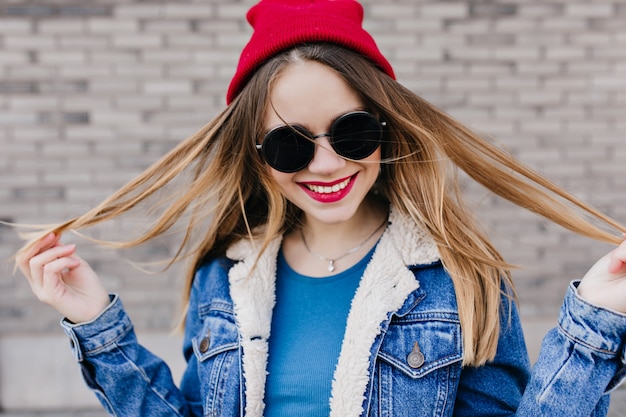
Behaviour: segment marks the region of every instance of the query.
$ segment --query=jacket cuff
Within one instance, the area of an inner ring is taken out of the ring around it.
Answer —
[[[105,351],[114,346],[116,341],[120,339],[130,331],[132,331],[132,324],[129,317],[125,311],[119,296],[115,295],[110,295],[111,303],[96,317],[91,321],[75,324],[64,318],[60,323],[70,340],[70,345],[76,361],[81,363],[85,358],[85,356],[93,355]]]
[[[558,324],[561,331],[569,338],[575,342],[595,351],[601,355],[609,358],[618,356],[624,366],[626,362],[626,315],[621,313],[596,306],[585,301],[577,292],[579,281],[573,281],[569,287],[559,314]]]

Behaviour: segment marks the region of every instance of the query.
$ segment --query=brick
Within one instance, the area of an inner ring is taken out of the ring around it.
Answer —
[[[16,49],[43,50],[49,50],[54,48],[55,44],[55,38],[50,37],[26,34],[12,35],[14,34],[4,36],[4,47],[5,47],[11,50]]]
[[[12,109],[22,110],[29,109],[35,110],[44,109],[49,109],[58,107],[60,100],[56,97],[48,97],[26,96],[14,96],[8,98],[7,103],[9,108]]]
[[[454,90],[466,91],[468,90],[472,91],[481,90],[488,90],[491,86],[491,82],[489,78],[479,77],[475,76],[475,77],[448,78],[446,83],[443,84],[449,89]]]
[[[615,76],[609,75],[597,75],[592,77],[591,83],[594,88],[607,88],[611,90],[623,88],[626,88],[626,77],[622,75]]]
[[[111,74],[116,77],[119,76],[128,79],[159,78],[163,77],[165,70],[162,66],[152,65],[146,62],[143,62],[139,64],[126,64],[124,63],[116,65],[110,69]]]
[[[168,76],[174,79],[183,79],[204,80],[209,79],[215,76],[215,68],[210,65],[200,65],[198,64],[194,65],[184,66],[174,64],[168,65],[165,70]],[[235,66],[233,63],[233,71]],[[396,70],[395,66],[393,70]],[[194,89],[195,91],[195,84]]]
[[[113,100],[110,98],[95,95],[79,96],[66,96],[62,97],[60,107],[66,111],[85,111],[95,109],[110,109],[112,106]]]
[[[473,62],[479,61],[480,62],[488,61],[493,58],[494,52],[491,48],[484,47],[470,46],[460,46],[458,47],[454,47],[446,48],[446,56],[451,60],[463,60]]]
[[[395,55],[398,60],[402,60],[407,59],[407,60],[416,61],[422,64],[429,62],[440,62],[444,55],[443,49],[439,48],[421,48],[399,48]]]
[[[37,31],[40,35],[45,36],[56,34],[69,34],[67,33],[79,34],[85,32],[85,25],[82,20],[72,19],[49,19],[45,20],[42,20],[37,23]]]
[[[563,12],[564,5],[560,4],[549,4],[529,3],[521,2],[518,6],[517,12],[519,16],[523,17],[542,18],[549,18],[555,16],[561,15]]]
[[[539,86],[539,82],[538,78],[531,75],[519,74],[513,74],[511,75],[500,75],[495,77],[495,84],[496,88],[501,89],[529,89],[535,88]]]
[[[597,46],[590,49],[590,58],[595,59],[618,59],[622,60],[626,59],[626,48],[618,48],[614,46]]]
[[[557,62],[539,61],[541,62],[516,62],[515,65],[519,72],[525,76],[534,75],[556,75],[561,73],[562,69],[562,64]]]
[[[515,40],[517,45],[524,46],[535,46],[544,47],[548,46],[554,48],[568,44],[568,37],[563,33],[547,33],[543,31],[529,31],[527,32],[515,34]]]
[[[97,65],[92,65],[88,63],[84,63],[86,64],[81,64],[61,67],[57,72],[60,76],[67,79],[84,78],[92,78],[109,77],[113,74],[111,68],[105,66]]]
[[[106,51],[102,51],[95,54],[90,54],[90,63],[104,65],[108,66],[113,65],[120,63],[136,63],[139,59],[139,51],[132,51],[124,50],[126,51],[116,50],[108,50]]]
[[[161,107],[167,109],[178,109],[182,110],[192,108],[198,108],[205,109],[211,105],[211,100],[209,97],[201,96],[190,97],[188,96],[168,96],[166,99],[166,104]]]
[[[572,32],[583,31],[587,29],[587,23],[585,19],[577,17],[559,17],[557,18],[542,20],[539,26],[541,30],[548,30],[557,31]]]
[[[91,18],[86,20],[86,28],[88,32],[100,34],[127,33],[135,33],[139,31],[140,23],[138,20],[133,19],[111,18]]]
[[[68,126],[65,130],[65,136],[68,141],[95,141],[98,143],[104,141],[108,141],[113,140],[118,137],[118,136],[114,129],[110,127],[98,127],[91,125],[87,127],[79,126]]]
[[[403,15],[399,18],[394,19],[395,27],[399,32],[424,33],[429,34],[435,33],[442,30],[444,22],[442,20],[434,19],[425,19],[418,17],[407,17]]]
[[[544,82],[544,86],[548,89],[553,91],[556,90],[562,91],[563,90],[567,91],[570,90],[578,90],[590,87],[590,82],[588,78],[581,76],[560,76],[562,77],[546,78]]]
[[[514,93],[508,92],[496,92],[492,90],[490,91],[472,91],[468,96],[468,105],[491,106],[498,107],[501,105],[512,105],[516,101]]]
[[[240,34],[236,33],[230,34],[224,33],[226,34],[217,34],[215,39],[216,39],[215,45],[220,48],[233,48],[237,50],[243,48],[248,41],[250,37],[246,34]]]
[[[158,50],[148,50],[142,52],[142,60],[149,63],[162,63],[171,62],[175,63],[188,62],[191,58],[191,52],[186,49],[162,49]]]
[[[27,33],[31,31],[33,27],[33,22],[29,20],[20,18],[12,18],[0,17],[0,33],[4,34],[13,33]]]
[[[192,19],[209,18],[214,15],[214,7],[209,4],[165,4],[164,16],[167,18],[185,18]],[[239,17],[244,16],[242,13]]]
[[[205,34],[172,34],[168,32],[165,38],[165,44],[170,48],[184,47],[185,48],[209,48],[214,45],[213,38],[209,37]]]
[[[585,61],[569,62],[565,63],[565,72],[573,74],[579,74],[583,75],[590,74],[603,74],[609,71],[610,66],[609,62],[596,60],[597,61]]]
[[[559,46],[555,47],[549,47],[545,48],[545,55],[546,59],[551,60],[581,60],[585,58],[588,54],[587,49],[583,47],[571,46]]]
[[[124,34],[120,35],[113,35],[113,45],[117,48],[154,48],[163,46],[163,36],[156,34]]]
[[[517,18],[508,17],[493,20],[494,30],[497,33],[505,33],[522,34],[531,33],[539,28],[540,25],[537,19],[528,19],[516,17]]]
[[[5,112],[0,112],[0,125],[28,125],[35,124],[37,120],[37,114],[30,112]]]
[[[495,107],[494,112],[494,118],[497,119],[517,121],[518,120],[532,121],[537,115],[536,110],[528,108],[521,107],[517,104],[513,106],[508,106],[504,105]]]
[[[562,131],[563,127],[562,122],[557,120],[549,119],[543,120],[535,120],[527,121],[521,124],[519,128],[521,133],[547,134],[545,133],[558,133]]]
[[[525,47],[503,47],[499,46],[494,48],[493,55],[494,60],[517,61],[527,61],[538,60],[541,56],[541,49],[538,47],[527,46]]]
[[[27,80],[50,79],[54,78],[57,72],[53,65],[40,65],[33,63],[24,65],[20,64],[15,64],[12,66],[5,68],[6,72],[6,79],[15,81],[7,81],[6,84],[20,84],[23,86],[30,84],[33,88],[30,90],[25,90],[21,92],[37,92],[39,83],[35,81],[23,81]],[[0,86],[4,84],[0,81]]]
[[[552,119],[566,120],[577,119],[581,119],[585,118],[587,113],[585,109],[577,106],[557,106],[559,107],[547,108],[543,108],[543,114],[545,118],[549,120]]]
[[[94,125],[113,125],[117,126],[124,125],[136,125],[142,123],[142,118],[141,114],[136,113],[132,113],[120,111],[116,111],[94,110],[91,114],[91,119]]]
[[[140,18],[144,19],[153,18],[161,18],[165,16],[165,6],[158,4],[120,4],[116,5],[113,11],[113,15],[117,18],[125,19],[132,18]]]
[[[607,17],[611,16],[614,12],[614,8],[612,4],[582,3],[576,4],[569,4],[565,6],[565,14],[569,16],[580,17]]]
[[[130,79],[114,78],[107,78],[100,80],[93,80],[90,82],[89,89],[90,93],[115,94],[115,93],[122,94],[132,94],[140,91],[139,81]]]
[[[613,36],[609,33],[593,32],[583,32],[581,33],[574,33],[569,35],[569,40],[574,44],[588,45],[592,46],[602,44],[609,44],[612,40]]]
[[[143,83],[143,92],[150,94],[154,94],[158,95],[165,94],[188,94],[192,92],[192,84],[190,81],[182,80],[159,80],[157,81],[150,81]]]
[[[90,50],[97,49],[101,50],[109,47],[110,41],[107,36],[97,35],[88,35],[82,34],[78,36],[63,35],[58,37],[59,46],[63,49],[86,49]]]
[[[489,19],[481,18],[483,19],[461,20],[454,20],[445,22],[443,27],[449,32],[453,34],[483,34],[489,32],[493,22]]]
[[[139,95],[128,96],[120,97],[115,99],[115,107],[118,109],[126,109],[135,110],[139,109],[144,110],[161,110],[164,106],[164,98],[151,96]],[[192,100],[192,98],[185,96],[182,100]],[[189,105],[186,106],[188,109]]]
[[[466,67],[464,63],[451,61],[443,63],[442,60],[436,60],[433,62],[428,62],[422,63],[420,60],[419,65],[420,73],[428,75],[436,76],[459,75],[465,73],[465,69]]]
[[[418,13],[421,17],[436,18],[466,18],[469,14],[469,6],[463,3],[456,4],[452,3],[448,4],[444,3],[434,3],[430,4],[424,4],[418,9]]]
[[[10,51],[0,50],[0,62],[6,65],[15,65],[26,64],[30,63],[30,56],[27,52],[23,51]]]
[[[233,19],[240,20],[244,16],[245,16],[249,8],[249,5],[241,4],[234,4],[231,3],[227,4],[220,4],[216,9],[216,16],[218,21],[224,19]]]
[[[224,20],[204,22],[202,21],[194,22],[194,32],[206,34],[212,34],[228,32],[229,33],[246,33],[249,37],[252,33],[252,29],[247,27],[243,28],[238,20],[234,20]]]
[[[40,51],[38,57],[38,61],[42,64],[59,64],[68,65],[85,63],[87,59],[85,53],[81,51]]]
[[[366,8],[367,15],[377,19],[394,18],[397,16],[403,16],[405,17],[416,16],[418,7],[413,4],[374,4]]]

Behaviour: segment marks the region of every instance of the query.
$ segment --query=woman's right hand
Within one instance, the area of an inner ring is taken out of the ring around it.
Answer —
[[[33,292],[39,300],[50,305],[69,320],[74,323],[80,323],[92,320],[104,310],[110,302],[108,293],[91,267],[83,260],[75,254],[76,246],[72,244],[66,246],[60,242],[61,235],[50,233],[39,241],[27,252],[20,254],[17,259],[17,265],[27,279]]]

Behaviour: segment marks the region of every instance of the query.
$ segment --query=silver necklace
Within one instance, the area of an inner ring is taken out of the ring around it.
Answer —
[[[300,234],[304,245],[307,251],[312,254],[325,261],[329,263],[327,268],[329,272],[333,272],[336,268],[334,264],[337,261],[355,252],[368,242],[387,222],[388,222],[386,218],[374,231],[371,235],[370,235],[361,243],[340,256],[333,259],[327,258],[322,255],[311,250],[308,245],[301,227],[300,229]]]

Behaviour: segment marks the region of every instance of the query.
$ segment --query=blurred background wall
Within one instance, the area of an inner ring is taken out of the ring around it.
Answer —
[[[254,1],[229,0],[165,1],[139,0],[0,0],[0,220],[19,223],[57,223],[87,211],[213,117],[224,107],[226,89],[242,47],[252,33],[243,16]],[[395,68],[399,81],[468,125],[499,142],[521,160],[620,221],[626,222],[626,0],[486,0],[482,1],[364,0],[365,24]],[[95,397],[84,388],[54,311],[36,301],[24,280],[8,261],[0,266],[0,407],[7,410],[80,408],[96,406]],[[553,324],[568,281],[580,277],[608,246],[580,238],[488,194],[475,184],[467,183],[467,194],[477,206],[479,217],[509,261],[525,266],[515,273],[531,355],[535,355],[542,333]],[[91,262],[109,289],[122,295],[142,340],[171,362],[175,376],[180,375],[179,337],[169,335],[180,310],[181,266],[162,274],[145,274],[133,267],[130,261],[156,261],[171,253],[171,241],[159,242],[126,252],[101,249],[74,237],[67,237],[80,243],[79,253]],[[93,236],[126,237],[141,224],[141,215],[91,232]],[[12,229],[0,226],[0,258],[8,259],[21,244]]]

